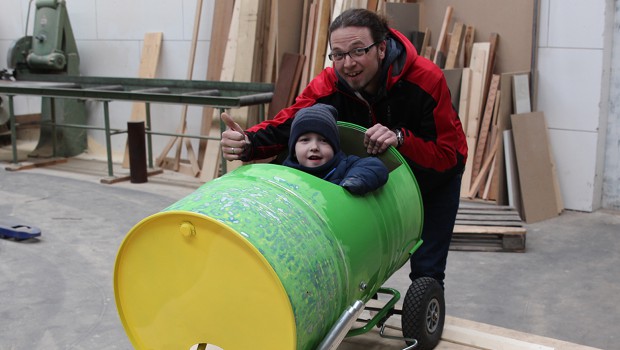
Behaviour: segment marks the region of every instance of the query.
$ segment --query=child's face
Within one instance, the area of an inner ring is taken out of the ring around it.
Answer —
[[[309,132],[301,135],[296,142],[295,147],[295,154],[299,164],[308,167],[317,167],[326,163],[332,159],[334,155],[331,145],[327,142],[326,138],[319,134],[313,132]]]

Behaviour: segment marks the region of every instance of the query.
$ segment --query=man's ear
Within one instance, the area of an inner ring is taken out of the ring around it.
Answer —
[[[387,45],[385,40],[378,45],[378,47],[380,54],[380,58],[385,58],[385,54]]]

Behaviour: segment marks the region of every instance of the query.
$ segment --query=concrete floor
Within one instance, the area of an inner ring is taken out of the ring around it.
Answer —
[[[137,222],[173,203],[190,193],[200,184],[174,172],[155,176],[144,184],[118,183],[110,186],[98,182],[106,170],[105,163],[87,162],[75,159],[63,164],[30,170],[4,171],[5,163],[0,163],[0,221],[16,222],[41,228],[42,236],[35,240],[19,241],[0,239],[0,321],[0,350],[19,349],[131,349],[117,314],[112,283],[115,255],[125,235]],[[559,217],[527,226],[527,251],[522,253],[450,252],[446,282],[447,312],[449,316],[601,349],[618,349],[620,312],[620,213],[600,210],[593,213],[566,211]],[[384,284],[399,289],[404,295],[409,284],[407,276],[409,267],[405,265]]]

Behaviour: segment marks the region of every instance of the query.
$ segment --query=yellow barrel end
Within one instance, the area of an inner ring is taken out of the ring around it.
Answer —
[[[116,259],[114,281],[116,304],[124,327],[135,349],[195,349],[197,344],[207,344],[216,346],[224,350],[237,349],[296,349],[296,329],[294,315],[290,301],[279,277],[260,252],[244,238],[243,234],[209,217],[191,212],[177,211],[167,211],[150,216],[140,222],[126,236],[120,248]]]

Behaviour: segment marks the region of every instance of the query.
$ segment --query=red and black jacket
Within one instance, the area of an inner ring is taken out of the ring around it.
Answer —
[[[246,132],[252,144],[252,149],[244,160],[268,158],[286,150],[292,119],[298,110],[320,102],[332,105],[338,109],[339,120],[357,124],[367,128],[377,123],[391,128],[400,128],[404,135],[404,142],[398,150],[407,160],[414,173],[423,193],[428,191],[463,170],[467,156],[467,146],[465,134],[457,113],[452,105],[450,93],[442,70],[429,60],[418,55],[414,47],[405,36],[395,30],[391,30],[390,36],[386,41],[388,46],[383,68],[385,83],[376,96],[361,98],[341,79],[332,67],[325,68],[318,76],[314,78],[297,98],[293,105],[280,111],[272,120],[268,120],[249,128]]]

